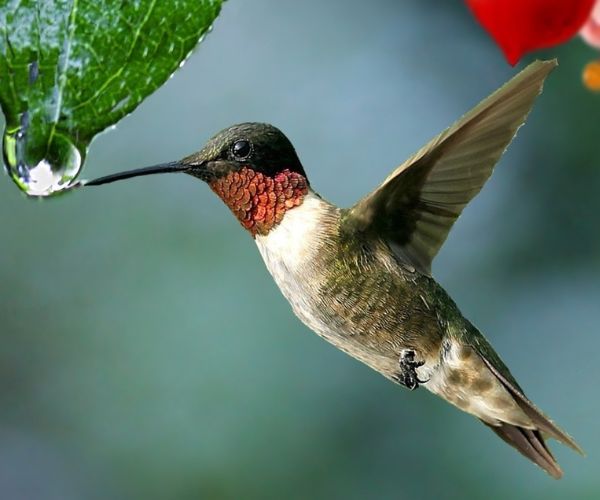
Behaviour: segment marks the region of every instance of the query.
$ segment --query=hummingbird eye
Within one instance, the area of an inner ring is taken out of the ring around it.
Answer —
[[[233,145],[231,150],[233,155],[236,160],[244,160],[248,158],[252,152],[252,145],[249,141],[245,140],[237,140]]]

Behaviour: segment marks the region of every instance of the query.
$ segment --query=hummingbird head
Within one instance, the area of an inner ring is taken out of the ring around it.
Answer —
[[[291,143],[281,131],[272,125],[261,123],[244,123],[231,126],[221,131],[211,138],[200,151],[185,158],[180,162],[191,167],[188,173],[209,183],[232,172],[238,172],[245,168],[255,171],[272,178],[284,171],[294,172],[306,178],[305,172]]]
[[[201,150],[178,161],[116,174],[86,182],[85,185],[97,185],[142,175],[172,172],[183,172],[205,181],[233,212],[240,222],[254,237],[258,234],[265,235],[282,220],[286,212],[300,205],[308,191],[309,185],[305,172],[292,144],[282,132],[272,125],[261,123],[243,123],[224,129],[209,140]]]

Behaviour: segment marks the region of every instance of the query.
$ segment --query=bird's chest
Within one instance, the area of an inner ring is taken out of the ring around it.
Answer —
[[[300,320],[319,335],[343,351],[373,367],[381,371],[391,371],[396,362],[367,344],[368,336],[354,335],[358,332],[347,314],[347,308],[342,306],[344,298],[332,293],[328,293],[326,284],[330,275],[327,268],[328,256],[333,251],[328,235],[335,231],[336,213],[328,210],[322,206],[322,200],[309,198],[301,206],[290,211],[281,223],[267,235],[256,237],[257,245],[267,267],[283,294]]]
[[[298,317],[308,326],[322,335],[329,334],[326,322],[319,313],[319,289],[320,281],[318,264],[323,246],[324,219],[328,219],[330,215],[324,201],[312,194],[307,196],[302,205],[288,212],[280,224],[264,236],[258,235],[255,240],[268,270]]]

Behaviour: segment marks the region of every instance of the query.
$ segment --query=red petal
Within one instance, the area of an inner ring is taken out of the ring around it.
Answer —
[[[583,26],[580,32],[581,37],[590,45],[599,49],[600,49],[600,0],[597,0],[595,5],[590,16],[586,22]]]
[[[567,41],[577,33],[589,16],[596,0],[466,0],[468,5],[477,19],[501,48],[510,64],[515,65],[524,53],[538,49],[551,47]]]

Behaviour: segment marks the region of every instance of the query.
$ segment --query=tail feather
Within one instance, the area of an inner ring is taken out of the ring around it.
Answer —
[[[516,403],[531,420],[534,425],[541,431],[545,433],[549,436],[568,446],[579,454],[584,455],[583,451],[571,436],[558,427],[555,423],[533,404],[523,393],[519,387],[509,381],[485,356],[481,356],[484,362],[513,397]]]
[[[472,326],[471,335],[466,343],[452,338],[443,352],[442,362],[436,369],[428,373],[428,381],[425,387],[465,411],[477,417],[495,432],[499,437],[556,479],[562,477],[562,470],[544,441],[549,438],[554,438],[582,454],[582,450],[573,439],[546,416],[528,399],[508,369],[489,344],[476,328]]]
[[[495,426],[487,423],[482,420],[482,422],[490,428],[502,439],[544,470],[554,478],[559,480],[564,474],[548,448],[540,431],[527,429],[513,425],[505,423]]]

